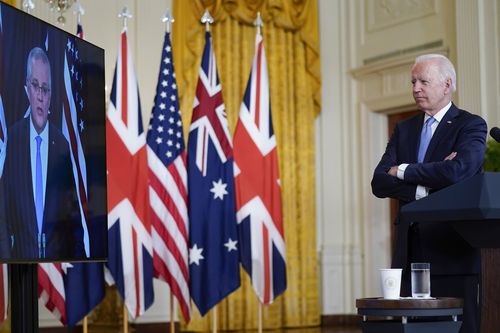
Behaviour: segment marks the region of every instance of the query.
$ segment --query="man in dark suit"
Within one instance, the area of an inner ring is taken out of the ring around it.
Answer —
[[[50,65],[46,52],[36,46],[29,54],[27,64],[26,88],[30,106],[23,119],[19,120],[10,127],[3,175],[0,181],[1,211],[0,221],[7,236],[2,239],[0,257],[15,261],[40,260],[59,260],[86,257],[83,242],[83,231],[72,170],[72,166],[68,144],[60,130],[48,121],[51,93],[51,80]]]
[[[451,96],[456,88],[456,75],[453,65],[446,57],[439,55],[424,55],[417,58],[411,73],[414,99],[421,114],[397,124],[381,160],[375,169],[371,185],[373,193],[378,197],[383,198],[389,197],[398,199],[400,206],[427,196],[428,194],[471,177],[480,172],[484,159],[487,128],[485,121],[478,116],[457,108],[451,101]],[[479,332],[479,307],[477,300],[479,289],[480,258],[477,250],[470,247],[447,223],[432,223],[406,225],[395,223],[396,243],[392,266],[405,268],[403,281],[405,288],[409,288],[409,262],[431,262],[431,287],[432,297],[453,296],[465,299],[462,333]]]

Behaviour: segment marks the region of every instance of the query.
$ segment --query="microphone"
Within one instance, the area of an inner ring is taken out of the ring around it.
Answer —
[[[492,127],[490,131],[490,135],[495,141],[500,143],[500,128],[496,127]]]

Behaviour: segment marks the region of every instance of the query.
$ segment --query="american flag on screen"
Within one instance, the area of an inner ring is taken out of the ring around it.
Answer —
[[[38,296],[40,300],[51,313],[64,325],[67,323],[65,301],[65,294],[63,274],[62,263],[42,263],[38,265]],[[45,51],[48,51],[48,32],[45,41]]]
[[[190,251],[189,255],[191,296],[201,314],[205,315],[211,308],[240,286],[239,264],[239,255],[236,226],[232,145],[222,97],[221,85],[218,76],[210,32],[206,32],[205,46],[197,85],[188,143],[188,183],[189,195]]]
[[[104,299],[104,276],[102,263],[45,263],[39,265],[38,273],[39,279],[39,296],[46,307],[63,323],[73,327],[96,306]],[[90,252],[87,225],[87,179],[85,158],[80,137],[86,134],[84,120],[82,116],[86,110],[82,92],[84,88],[84,78],[78,49],[74,39],[68,39],[65,50],[63,76],[64,83],[61,94],[63,101],[61,109],[62,115],[62,131],[69,144],[73,169],[74,178],[78,196],[83,228],[85,232],[85,248],[88,256]]]
[[[155,276],[160,278],[167,282],[171,291],[178,301],[186,323],[190,321],[190,304],[188,258],[188,240],[187,185],[186,157],[181,116],[179,106],[176,81],[173,63],[173,56],[170,39],[170,33],[166,32],[164,39],[160,69],[157,86],[155,100],[150,121],[147,138],[149,175],[149,190],[151,210],[153,249],[153,260]]]
[[[285,246],[281,208],[281,195],[276,138],[273,129],[270,104],[267,66],[262,36],[258,33],[256,39],[256,51],[251,72],[242,103],[234,136],[234,157],[236,169],[235,176],[237,215],[241,257],[243,266],[251,278],[253,287],[260,301],[264,304],[269,304],[286,289],[286,271]]]
[[[106,276],[109,282],[114,282],[129,311],[131,317],[135,319],[144,313],[154,301],[153,281],[153,256],[150,215],[146,136],[143,126],[137,82],[129,48],[126,28],[124,28],[121,35],[106,123],[108,183],[108,250],[109,256],[107,267],[111,274]]]

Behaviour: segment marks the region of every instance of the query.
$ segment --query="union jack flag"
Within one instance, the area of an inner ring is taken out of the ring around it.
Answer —
[[[132,318],[136,318],[143,314],[154,301],[153,280],[153,255],[150,218],[146,136],[142,123],[142,118],[137,83],[127,38],[127,31],[125,27],[121,34],[120,44],[111,93],[106,122],[108,181],[108,239],[109,257],[107,266],[111,274],[106,275],[107,281],[111,283],[115,282]]]
[[[205,45],[197,86],[193,112],[188,141],[188,179],[189,201],[190,243],[189,259],[191,295],[199,311],[203,315],[224,298],[240,286],[239,266],[239,256],[235,212],[233,160],[232,145],[222,97],[221,86],[218,76],[210,33],[206,32]]]
[[[190,317],[190,305],[188,259],[188,228],[186,155],[184,143],[182,122],[180,113],[170,37],[170,33],[166,32],[164,39],[162,57],[156,92],[155,101],[151,116],[147,137],[149,174],[150,183],[149,188],[151,211],[153,247],[153,260],[155,275],[168,283],[171,291],[178,301],[185,320],[189,323]]]
[[[234,137],[234,157],[236,168],[235,177],[237,217],[242,265],[251,277],[253,287],[262,304],[269,304],[286,289],[286,271],[285,248],[281,210],[281,197],[276,139],[273,129],[270,105],[267,65],[262,37],[258,32],[256,39],[256,51],[251,72],[240,111]]]

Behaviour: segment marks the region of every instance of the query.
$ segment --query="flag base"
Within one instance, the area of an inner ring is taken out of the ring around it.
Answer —
[[[11,292],[11,332],[26,333],[34,333],[38,332],[38,281],[37,264],[9,264]]]

